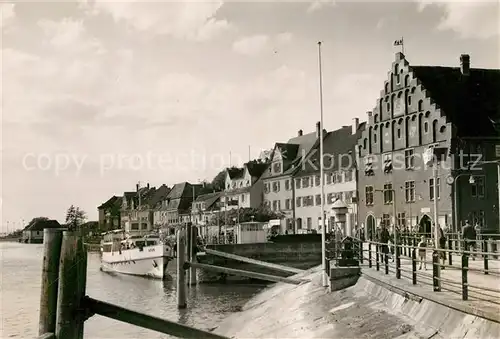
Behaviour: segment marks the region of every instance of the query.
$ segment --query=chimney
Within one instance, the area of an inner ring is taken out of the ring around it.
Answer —
[[[359,127],[359,118],[353,118],[352,130],[352,134],[354,135],[356,134]]]
[[[460,66],[462,75],[467,76],[469,75],[470,69],[470,56],[467,54],[462,54],[460,57]]]
[[[321,129],[320,131],[321,125],[320,121],[319,123],[318,121],[316,124],[316,135],[319,139],[321,131]]]
[[[136,187],[136,192],[140,191],[139,190],[139,185],[137,182]]]
[[[150,187],[150,184],[148,182],[147,184],[147,188],[149,191]]]
[[[303,136],[303,130],[299,130],[298,133],[299,138],[301,136]]]

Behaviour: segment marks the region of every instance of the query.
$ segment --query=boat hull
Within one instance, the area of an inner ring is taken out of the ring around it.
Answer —
[[[166,279],[170,276],[167,272],[167,267],[169,262],[172,258],[172,251],[168,246],[162,245],[144,247],[141,251],[139,248],[130,249],[119,252],[102,252],[101,263],[101,268],[103,271],[131,275],[149,277],[157,279]]]

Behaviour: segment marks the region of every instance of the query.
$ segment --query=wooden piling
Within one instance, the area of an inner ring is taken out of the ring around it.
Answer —
[[[218,339],[228,339],[228,338],[220,335],[188,326],[152,316],[133,311],[122,307],[87,297],[85,297],[85,306],[93,313],[130,324],[158,332],[175,336],[179,338],[195,338]]]
[[[196,252],[196,241],[198,234],[198,230],[196,226],[191,226],[190,229],[190,244],[189,248],[190,252],[190,257],[189,262],[195,262],[197,261]],[[197,285],[197,272],[195,267],[191,266],[189,270],[189,278],[188,283],[191,287]]]
[[[271,263],[246,257],[241,256],[234,254],[215,250],[206,248],[205,253],[226,258],[265,267],[271,269],[284,272],[296,274],[299,273],[304,272],[304,270],[299,269],[282,265],[276,264]]]
[[[81,236],[76,235],[76,233],[64,231],[62,238],[59,273],[58,300],[57,301],[57,317],[55,334],[56,338],[73,339],[82,339],[85,319],[82,304],[83,299],[85,295],[86,283],[87,255]]]
[[[291,278],[271,275],[254,272],[223,267],[205,264],[197,263],[188,263],[189,266],[193,266],[200,269],[228,274],[233,275],[242,276],[262,280],[276,282],[281,282],[293,284],[298,285],[305,282],[307,282],[310,280],[303,279]]]
[[[186,251],[185,260],[190,263],[192,259],[191,254],[191,248],[192,242],[191,244],[192,228],[192,224],[190,223],[186,223],[185,228],[185,245]],[[190,282],[190,276],[191,270],[188,269],[185,273],[186,281],[187,284],[191,283]]]
[[[40,337],[46,333],[54,333],[56,328],[56,316],[58,292],[59,264],[60,260],[62,236],[62,230],[56,229],[44,229],[44,251],[42,269],[41,294],[40,303],[39,332]]]
[[[187,307],[186,298],[186,290],[185,271],[184,267],[185,263],[186,248],[185,243],[185,231],[179,230],[177,233],[177,303],[179,310]]]

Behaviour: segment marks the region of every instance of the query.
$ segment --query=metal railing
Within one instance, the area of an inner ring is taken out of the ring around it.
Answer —
[[[498,252],[487,252],[488,240],[478,240],[482,245],[484,249],[478,249],[474,251],[457,250],[452,248],[452,239],[448,239],[448,248],[437,248],[429,247],[425,248],[427,254],[430,250],[432,254],[432,261],[428,261],[426,256],[419,256],[418,251],[422,249],[413,244],[402,243],[397,245],[371,241],[365,241],[367,248],[363,248],[362,252],[369,268],[374,268],[378,271],[383,270],[386,275],[394,273],[397,279],[406,278],[412,281],[412,285],[422,284],[432,286],[434,293],[443,290],[454,293],[461,294],[462,300],[466,301],[470,298],[491,303],[500,306],[500,289],[488,286],[481,286],[469,283],[470,274],[473,273],[493,276],[497,279],[500,287],[500,264],[496,267],[489,267],[492,261],[498,262]],[[460,282],[444,277],[441,270],[461,270],[461,276]],[[474,261],[476,256],[482,257],[482,265],[471,266],[471,257]],[[430,264],[433,272],[421,271],[416,266]],[[458,263],[454,263],[454,255],[459,257]],[[407,262],[402,265],[402,260]]]

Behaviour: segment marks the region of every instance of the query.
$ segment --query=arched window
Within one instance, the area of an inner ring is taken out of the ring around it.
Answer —
[[[421,145],[422,145],[423,126],[423,114],[419,114],[418,117],[418,144]]]
[[[420,113],[423,109],[423,100],[419,100],[418,103],[418,110]]]
[[[432,139],[434,143],[437,142],[438,125],[438,121],[437,119],[433,121],[432,130]]]
[[[363,141],[363,147],[366,151],[367,147],[367,141],[366,137]]]
[[[388,94],[389,92],[389,84],[387,81],[385,84],[385,94]]]
[[[378,123],[378,114],[375,114],[374,117],[374,123]]]
[[[405,77],[405,87],[408,87],[409,85],[410,79],[410,75],[407,74]]]
[[[428,121],[424,122],[424,133],[428,133],[428,122],[426,122]]]

